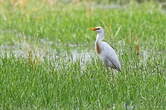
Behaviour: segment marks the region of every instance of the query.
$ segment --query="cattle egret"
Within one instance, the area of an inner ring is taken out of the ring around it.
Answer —
[[[117,55],[114,49],[107,43],[101,40],[105,39],[104,38],[104,29],[101,27],[94,27],[96,28],[91,28],[92,31],[96,31],[97,33],[95,44],[96,49],[97,53],[98,55],[99,53],[100,58],[103,60],[107,67],[110,67],[117,70],[117,71],[121,71],[121,65]]]

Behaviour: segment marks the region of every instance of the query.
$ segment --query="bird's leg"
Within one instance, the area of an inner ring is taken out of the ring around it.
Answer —
[[[106,74],[108,77],[107,81],[108,79],[109,83],[112,79],[112,76],[110,72],[111,72],[110,69],[110,67],[106,66]]]
[[[114,74],[115,74],[113,69],[111,67],[112,78],[113,82],[115,78],[114,79]]]
[[[109,80],[112,80],[114,82],[115,81],[115,77],[116,71],[113,71],[115,70],[107,66],[106,69],[107,74],[108,73]],[[110,74],[110,72],[111,72],[111,73]]]
[[[109,74],[108,75],[111,80],[114,81],[114,72],[112,68],[107,67],[107,71]],[[111,72],[111,73],[110,74],[110,72]]]
[[[108,76],[109,77],[110,77],[109,73],[110,71],[108,67],[106,67],[106,72]]]

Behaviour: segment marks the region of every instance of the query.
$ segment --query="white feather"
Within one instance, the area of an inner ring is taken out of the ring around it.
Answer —
[[[121,67],[121,65],[117,55],[114,49],[107,43],[102,41],[103,42],[99,42],[101,43],[99,44],[101,48],[101,53],[99,55],[106,65],[110,67],[114,68],[120,71]]]
[[[115,69],[119,71],[121,71],[121,65],[117,55],[114,49],[107,43],[101,40],[105,39],[104,38],[104,29],[101,27],[96,27],[97,36],[96,37],[96,44],[98,47],[97,52],[98,50],[99,55],[104,62],[107,66]]]

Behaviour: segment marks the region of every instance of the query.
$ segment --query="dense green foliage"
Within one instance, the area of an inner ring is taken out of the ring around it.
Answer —
[[[88,110],[97,109],[107,109],[124,110],[126,106],[127,109],[144,110],[162,110],[166,109],[166,72],[165,68],[166,62],[166,58],[165,54],[166,48],[166,15],[160,8],[158,4],[150,3],[138,4],[134,3],[130,4],[126,7],[115,8],[105,7],[105,5],[93,5],[84,3],[68,4],[49,4],[36,2],[26,6],[16,6],[5,2],[0,8],[0,42],[1,46],[0,69],[0,109],[7,110],[9,109],[14,110],[39,109],[43,110],[48,109],[50,110],[55,109],[83,109]],[[122,72],[112,75],[113,70],[107,70],[98,58],[94,55],[92,55],[85,64],[86,58],[81,56],[75,60],[73,55],[73,51],[77,51],[79,53],[83,52],[96,53],[93,50],[95,38],[95,33],[89,30],[90,27],[98,26],[99,25],[104,26],[106,33],[105,41],[106,41],[115,47],[122,63]],[[48,57],[50,51],[44,53],[45,55],[41,61],[40,56],[35,55],[35,52],[39,49],[39,51],[46,51],[48,48],[55,52],[56,58]],[[21,48],[27,55],[21,57],[16,54],[15,48]],[[21,47],[23,42],[27,42],[28,46],[26,48]],[[50,41],[54,44],[47,45]],[[40,42],[44,39],[44,43]],[[16,46],[21,45],[20,47]]]

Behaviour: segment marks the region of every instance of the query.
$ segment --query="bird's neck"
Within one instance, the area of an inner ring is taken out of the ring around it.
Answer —
[[[96,40],[96,42],[101,42],[104,38],[104,32],[100,32],[102,33],[97,33]]]

